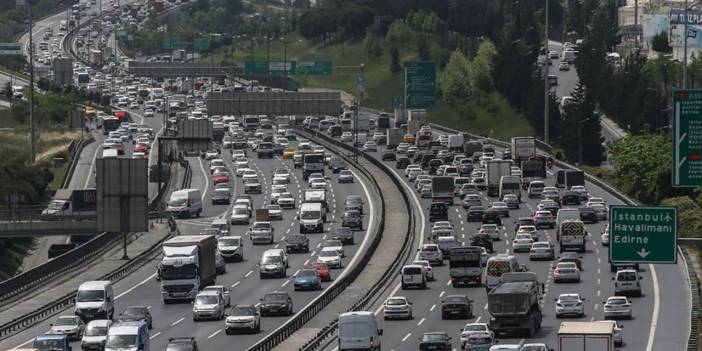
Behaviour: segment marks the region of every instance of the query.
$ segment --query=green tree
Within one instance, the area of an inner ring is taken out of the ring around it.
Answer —
[[[469,75],[469,66],[468,61],[466,58],[460,51],[456,50],[451,55],[443,71],[440,72],[438,79],[438,83],[443,96],[450,104],[455,105],[461,100],[468,98],[470,94],[470,83],[468,79]]]
[[[657,52],[668,53],[672,52],[672,47],[669,46],[668,37],[668,32],[664,31],[657,34],[652,38],[651,45],[652,49]]]
[[[420,60],[427,61],[431,59],[431,49],[426,37],[423,36],[418,39],[416,44],[417,46],[417,53],[420,59]]]
[[[602,138],[600,132],[600,127],[599,116],[595,114],[595,102],[593,96],[589,91],[582,83],[578,83],[575,89],[571,94],[573,101],[565,105],[564,110],[562,130],[562,134],[559,145],[562,147],[567,158],[572,161],[579,161],[581,148],[582,150],[582,159],[584,163],[597,166],[601,163],[602,155]]]
[[[413,31],[404,21],[400,20],[395,20],[390,26],[386,35],[386,42],[392,45],[402,45],[410,42],[413,36]]]
[[[12,86],[10,81],[7,81],[5,84],[3,91],[3,95],[8,99],[11,99],[13,94],[12,90]]]
[[[392,47],[390,51],[390,71],[393,73],[398,73],[402,70],[399,50],[395,47]]]
[[[382,54],[382,38],[376,36],[372,31],[367,32],[363,43],[364,47],[364,51],[366,54],[369,60],[380,57]]]
[[[477,53],[474,58],[470,61],[468,70],[470,73],[468,78],[470,90],[477,100],[482,104],[488,93],[492,91],[494,87],[492,75],[494,67],[494,61],[497,54],[496,48],[492,42],[488,40],[484,40],[479,44]]]

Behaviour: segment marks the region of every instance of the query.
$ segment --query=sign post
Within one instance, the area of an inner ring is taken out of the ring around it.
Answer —
[[[436,65],[432,62],[409,62],[405,65],[404,106],[408,109],[426,109],[434,106],[436,102]]]
[[[21,43],[0,43],[0,55],[22,55],[21,47]]]
[[[676,90],[673,94],[673,116],[672,120],[673,136],[673,174],[672,185],[675,187],[693,187],[702,186],[702,90]]]
[[[677,262],[677,208],[667,207],[610,206],[610,262],[615,263],[655,263],[662,264],[666,263],[673,264]]]

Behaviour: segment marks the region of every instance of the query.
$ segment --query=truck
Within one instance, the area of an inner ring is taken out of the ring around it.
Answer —
[[[162,244],[163,257],[159,265],[158,276],[161,281],[161,296],[164,303],[181,300],[193,301],[199,290],[206,286],[214,284],[216,277],[216,259],[217,241],[214,235],[180,235],[166,241]]]
[[[495,160],[487,162],[486,170],[487,196],[498,196],[499,194],[501,179],[503,176],[507,176],[511,175],[511,162],[507,160]]]
[[[526,332],[530,338],[541,328],[542,314],[539,302],[543,292],[543,286],[534,272],[520,272],[516,273],[504,273],[500,283],[488,293],[488,311],[491,316],[488,323],[489,329],[499,334],[518,332]]]
[[[218,141],[216,142],[221,142],[224,136],[225,132],[225,126],[223,122],[212,122],[212,134],[213,140]]]
[[[388,149],[395,149],[402,141],[403,135],[404,137],[404,132],[402,129],[398,128],[389,128],[386,132],[386,144]]]
[[[390,128],[390,117],[389,113],[383,112],[381,112],[378,118],[377,124],[377,128],[381,131],[384,131]]]
[[[483,148],[483,143],[479,141],[468,141],[464,143],[463,151],[466,157],[472,157],[474,153],[478,152],[482,152]]]
[[[183,49],[174,49],[172,53],[172,57],[173,61],[179,61],[177,62],[185,61],[186,55],[186,51]]]
[[[366,114],[358,113],[357,117],[352,119],[351,118],[352,124],[352,128],[353,128],[357,129],[358,133],[369,133],[370,131],[370,118],[368,114]],[[357,125],[353,125],[354,122],[357,122]]]
[[[521,203],[521,182],[519,176],[514,176],[508,175],[510,176],[505,176],[501,177],[499,191],[499,198],[503,199],[506,194],[515,194]]]
[[[443,202],[450,206],[453,205],[455,194],[454,177],[450,176],[435,176],[431,178],[432,194],[432,202]]]
[[[527,160],[536,156],[536,146],[534,137],[511,137],[511,150],[512,158],[518,164],[523,161]]]
[[[82,72],[77,74],[77,86],[80,88],[87,88],[87,86],[90,81],[90,74],[86,72]]]
[[[448,136],[448,146],[449,150],[454,151],[459,151],[459,152],[463,150],[463,145],[465,140],[464,135],[460,134],[453,134]]]
[[[91,49],[89,53],[89,62],[93,65],[102,65],[103,61],[103,54],[101,50]]]
[[[303,179],[306,181],[311,173],[320,173],[324,174],[324,163],[325,157],[323,153],[312,152],[314,153],[307,153],[303,155]]]
[[[432,131],[430,126],[426,124],[422,124],[415,134],[415,145],[419,148],[427,149],[431,148],[431,144],[433,139]]]
[[[526,189],[531,181],[538,180],[543,180],[547,177],[546,166],[546,160],[541,157],[536,157],[521,162],[521,166],[522,174],[522,187]]]
[[[322,217],[326,222],[327,218],[327,214],[329,206],[328,201],[326,190],[322,189],[305,189],[303,195],[303,203],[320,203],[322,206]]]
[[[477,246],[457,246],[449,249],[448,254],[450,277],[453,288],[462,285],[467,285],[472,283],[478,286],[480,286],[482,282],[482,276],[483,270],[481,266],[481,260],[482,248]]]
[[[403,125],[406,125],[408,120],[407,111],[403,108],[395,108],[394,111],[394,127],[399,128]]]
[[[45,209],[41,212],[41,218],[45,220],[70,220],[93,219],[96,217],[97,192],[93,187],[88,189],[58,189],[55,194],[54,198]]]
[[[558,226],[557,239],[559,243],[559,250],[561,253],[570,249],[575,249],[582,253],[585,252],[587,231],[583,221],[568,219],[562,221]]]
[[[565,172],[564,181],[564,185],[566,189],[570,189],[574,186],[585,186],[584,172],[576,170],[569,170]]]
[[[558,351],[615,351],[614,338],[615,328],[614,323],[590,322],[561,322],[558,332]]]

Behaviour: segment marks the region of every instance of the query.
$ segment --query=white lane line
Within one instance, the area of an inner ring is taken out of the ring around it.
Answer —
[[[659,311],[659,305],[660,293],[658,280],[656,271],[654,265],[650,264],[648,266],[651,273],[653,284],[654,291],[653,292],[654,296],[653,315],[652,313],[651,324],[649,330],[648,343],[647,341],[646,351],[652,351],[657,326]]]
[[[156,334],[150,336],[149,339],[151,340],[155,338],[156,337],[162,333],[160,332],[159,332],[155,333]]]
[[[599,303],[596,303],[594,307],[594,310],[597,311],[599,307]]]
[[[294,274],[294,276],[298,275],[300,271],[299,268]]]
[[[476,323],[480,322],[480,321],[482,317],[483,316],[478,316],[476,320],[473,322]]]
[[[597,290],[597,296],[600,297],[601,295],[601,291],[599,290]]]
[[[286,280],[281,286],[281,287],[285,287],[286,285],[290,283],[290,280]]]
[[[433,304],[430,309],[430,311],[432,311],[436,308],[436,304]]]
[[[411,333],[407,333],[402,339],[401,342],[405,342],[411,335]]]
[[[122,293],[116,296],[115,299],[118,299],[134,290],[135,289],[144,284],[155,278],[156,274],[156,272],[145,279],[141,282]]]
[[[487,310],[488,308],[488,304],[487,302],[484,306],[484,310]]]
[[[184,320],[186,318],[182,317],[181,318],[171,324],[171,326],[174,326],[178,324]]]
[[[303,266],[307,266],[309,262],[309,259],[307,260],[303,263]]]
[[[205,172],[204,165],[201,158],[197,158],[200,166],[201,172],[203,173],[204,177],[205,187],[202,193],[201,197],[201,201],[204,202],[205,197],[209,188],[210,183],[210,179],[209,178],[208,173]]]
[[[445,292],[446,291],[441,291],[441,293],[439,295],[440,298],[444,296]]]
[[[210,339],[217,335],[218,334],[223,330],[221,329],[218,330],[210,335],[209,334],[208,339]]]
[[[253,270],[249,271],[249,272],[245,274],[245,277],[249,277],[253,272]]]
[[[89,183],[92,175],[93,175],[93,170],[95,167],[98,151],[102,150],[103,149],[98,145],[96,148],[92,158],[91,164],[84,186],[84,188],[88,188]]]
[[[240,284],[240,281],[238,281],[233,284],[230,286],[233,288]]]
[[[417,326],[421,326],[424,322],[426,319],[427,318],[422,318],[417,324]]]

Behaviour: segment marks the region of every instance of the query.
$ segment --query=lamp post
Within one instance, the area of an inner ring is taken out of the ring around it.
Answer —
[[[549,121],[549,109],[550,105],[549,90],[548,78],[549,70],[549,66],[548,64],[550,59],[549,52],[549,47],[548,43],[549,39],[548,27],[549,29],[548,14],[548,1],[550,0],[545,0],[545,22],[544,31],[545,39],[544,46],[545,50],[544,71],[544,137],[544,141],[546,144],[550,144]]]
[[[284,90],[288,91],[289,72],[288,68],[289,68],[287,60],[287,47],[290,42],[286,41],[284,37],[281,37],[280,40],[283,45],[283,58],[285,73],[285,79]]]
[[[34,77],[34,59],[33,55],[34,51],[33,42],[33,33],[32,6],[30,0],[26,3],[28,14],[28,22],[29,28],[28,32],[29,36],[29,52],[30,70],[29,93],[28,109],[29,109],[30,136],[31,150],[31,163],[34,163],[36,159],[36,141],[34,117]]]

